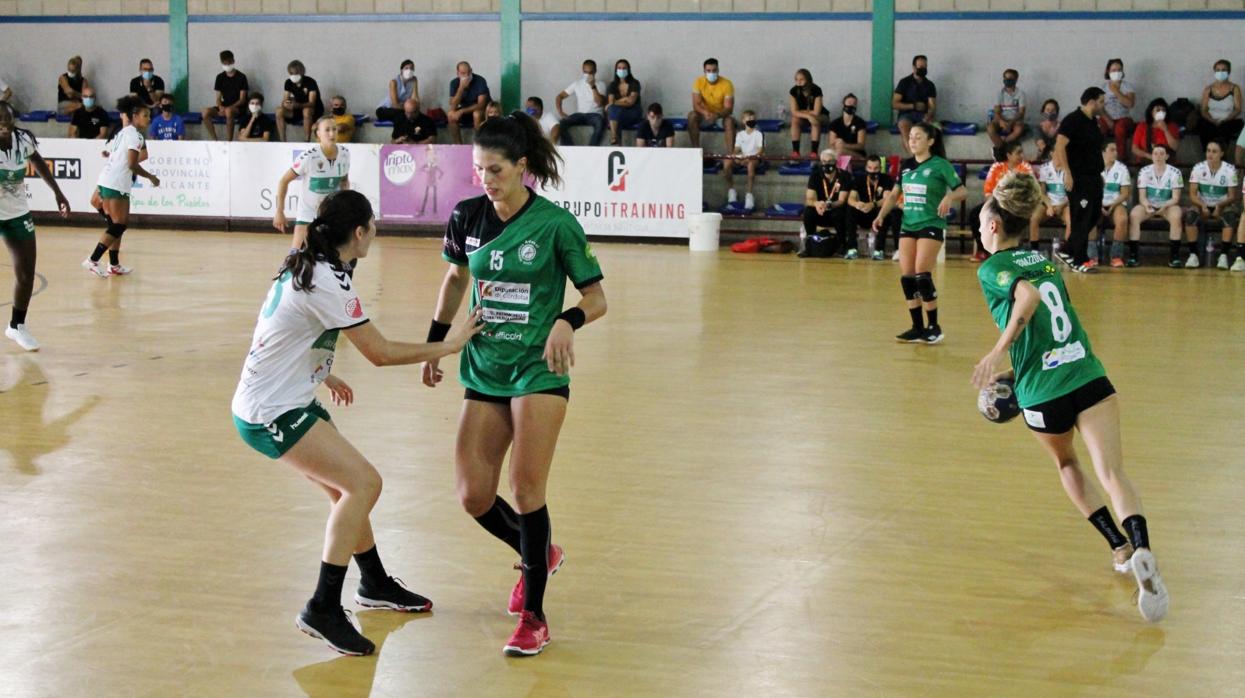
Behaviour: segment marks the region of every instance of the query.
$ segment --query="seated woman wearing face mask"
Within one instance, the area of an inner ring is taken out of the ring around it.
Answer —
[[[1060,122],[1060,105],[1055,99],[1048,99],[1043,103],[1039,117],[1039,126],[1040,136],[1047,142],[1053,143],[1058,133]]]
[[[387,96],[378,106],[375,113],[378,120],[387,121],[393,121],[403,110],[403,104],[412,97],[419,99],[418,79],[415,74],[414,65],[412,59],[404,59],[400,65],[400,71],[394,78],[389,81]]]
[[[1166,146],[1168,155],[1173,158],[1179,149],[1180,139],[1179,127],[1175,124],[1167,122],[1168,103],[1162,97],[1151,101],[1147,107],[1145,122],[1137,125],[1133,134],[1131,151],[1135,163],[1144,164],[1151,162],[1151,151],[1154,145]]]

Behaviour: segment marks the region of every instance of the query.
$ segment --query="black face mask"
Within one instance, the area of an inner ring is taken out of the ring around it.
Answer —
[[[857,110],[857,106],[843,106],[843,113],[850,115],[854,115]]]
[[[335,107],[331,110],[333,115],[339,116],[344,115],[345,111],[345,107]]]
[[[829,178],[835,176],[836,170],[835,163],[820,162],[820,166],[823,172],[823,175]]]
[[[866,172],[867,177],[872,180],[876,180],[879,177],[880,173],[874,172]]]
[[[749,128],[754,128],[756,127],[758,122],[755,120],[750,120],[745,122],[745,126]]]
[[[927,68],[921,67],[916,69],[916,76],[924,78],[927,74]]]
[[[1012,88],[1016,86],[1018,80],[1012,79],[1004,79],[1003,83],[1006,88]]]

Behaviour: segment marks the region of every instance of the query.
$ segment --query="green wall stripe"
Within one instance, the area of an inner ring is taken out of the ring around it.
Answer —
[[[500,36],[501,42],[501,100],[504,113],[521,108],[523,103],[521,92],[521,75],[522,27],[521,0],[502,0]]]
[[[891,96],[894,86],[895,22],[895,9],[894,0],[873,0],[872,25],[872,46],[871,55],[872,63],[870,103],[871,107],[870,118],[887,127],[892,124]]]
[[[189,110],[189,61],[187,0],[169,0],[168,7],[170,74],[170,92],[173,94],[177,110],[183,113]]]

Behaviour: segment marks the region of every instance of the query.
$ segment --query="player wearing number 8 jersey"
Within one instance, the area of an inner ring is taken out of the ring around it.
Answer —
[[[1041,185],[1029,175],[1009,175],[999,185],[980,213],[983,245],[993,254],[977,271],[991,313],[1002,334],[994,347],[976,366],[972,381],[980,389],[1011,373],[1027,425],[1056,462],[1066,494],[1113,548],[1115,569],[1122,572],[1132,571],[1139,585],[1138,606],[1143,618],[1155,622],[1167,614],[1168,598],[1149,545],[1148,532],[1139,497],[1123,470],[1118,399],[1073,309],[1058,270],[1049,260],[1018,245],[1036,208],[1044,205]],[[1080,431],[1093,461],[1094,469],[1129,537],[1122,535],[1096,490],[1085,482],[1073,445],[1074,428]],[[1012,371],[997,373],[1004,351],[1010,352]]]
[[[558,155],[534,119],[519,111],[506,117],[490,119],[476,133],[472,162],[486,195],[459,203],[447,227],[443,255],[450,265],[442,285],[428,340],[434,341],[448,332],[450,322],[470,285],[472,308],[478,308],[488,329],[471,341],[460,360],[459,373],[467,392],[459,423],[455,460],[458,493],[463,507],[488,531],[520,554],[522,575],[511,593],[508,610],[521,618],[503,652],[518,656],[539,654],[550,640],[543,604],[547,579],[563,563],[562,547],[553,545],[545,491],[554,450],[568,404],[574,331],[606,313],[601,270],[581,228],[572,215],[524,186],[528,174],[541,184],[559,182]],[[510,448],[510,485],[516,508],[497,495],[502,461]],[[563,312],[562,307],[568,278],[582,294],[578,305]],[[435,360],[425,365],[423,383],[433,388],[443,376]]]

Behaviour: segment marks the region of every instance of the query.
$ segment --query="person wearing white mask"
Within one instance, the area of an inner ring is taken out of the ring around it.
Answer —
[[[1178,125],[1167,122],[1168,103],[1162,97],[1151,101],[1147,107],[1145,123],[1138,124],[1133,134],[1132,147],[1133,161],[1138,164],[1148,164],[1151,160],[1151,150],[1154,145],[1163,145],[1167,147],[1167,154],[1173,159],[1180,146],[1180,135]]]
[[[154,65],[150,58],[140,59],[140,75],[133,78],[130,82],[129,93],[137,97],[150,108],[155,109],[164,93],[165,89],[165,84],[162,78],[154,73]]]
[[[216,98],[214,106],[203,109],[202,114],[204,126],[212,140],[218,140],[213,120],[219,116],[224,116],[226,128],[226,140],[233,140],[235,124],[245,118],[245,112],[247,107],[249,86],[246,75],[237,68],[233,53],[229,49],[219,53],[222,70],[216,77],[214,87]]]
[[[1200,118],[1197,129],[1204,148],[1214,140],[1224,144],[1231,144],[1241,133],[1245,123],[1241,118],[1242,110],[1242,87],[1230,81],[1231,63],[1225,59],[1220,59],[1213,65],[1213,81],[1203,91],[1200,109]]]
[[[554,138],[560,145],[574,145],[570,132],[571,126],[586,125],[593,127],[589,145],[598,146],[603,138],[605,127],[605,117],[602,110],[607,100],[597,87],[596,76],[597,66],[594,60],[589,59],[582,62],[582,72],[581,77],[561,91],[555,98],[555,109],[560,119]],[[568,114],[563,108],[563,101],[573,95],[576,100],[576,112]]]
[[[387,97],[379,104],[376,110],[377,120],[391,121],[403,111],[404,104],[413,97],[418,103],[419,93],[418,79],[415,74],[415,68],[413,60],[405,58],[400,65],[399,74],[389,81]]]
[[[1131,117],[1131,110],[1136,104],[1136,91],[1134,85],[1125,79],[1123,59],[1113,58],[1108,61],[1104,73],[1104,81],[1100,86],[1106,96],[1105,109],[1098,117],[1099,125],[1104,135],[1115,139],[1118,151],[1121,155],[1132,152],[1128,147],[1128,140],[1134,129],[1136,123]]]
[[[620,130],[637,127],[644,119],[644,112],[641,100],[641,84],[632,74],[629,60],[621,59],[615,63],[615,77],[610,83],[607,90],[607,115],[609,124],[611,145],[621,145]]]
[[[700,148],[700,131],[703,126],[708,126],[721,121],[725,132],[723,152],[729,153],[734,152],[736,124],[733,114],[735,95],[733,83],[728,79],[720,75],[718,59],[709,57],[703,64],[703,74],[695,81],[692,92],[692,110],[688,115],[687,131],[693,148]]]
[[[299,60],[295,59],[288,64],[287,69],[289,76],[284,84],[284,99],[275,113],[279,141],[285,141],[285,124],[301,125],[304,127],[304,141],[311,141],[312,124],[325,114],[325,108],[317,81],[306,74],[305,65]]]
[[[83,64],[81,56],[75,56],[70,58],[67,64],[67,71],[58,78],[58,114],[64,115],[69,114],[82,108],[83,92],[90,85],[83,72]]]
[[[239,141],[272,141],[276,127],[274,121],[263,112],[264,96],[258,92],[252,92],[248,104],[249,115],[247,124],[239,133]]]

